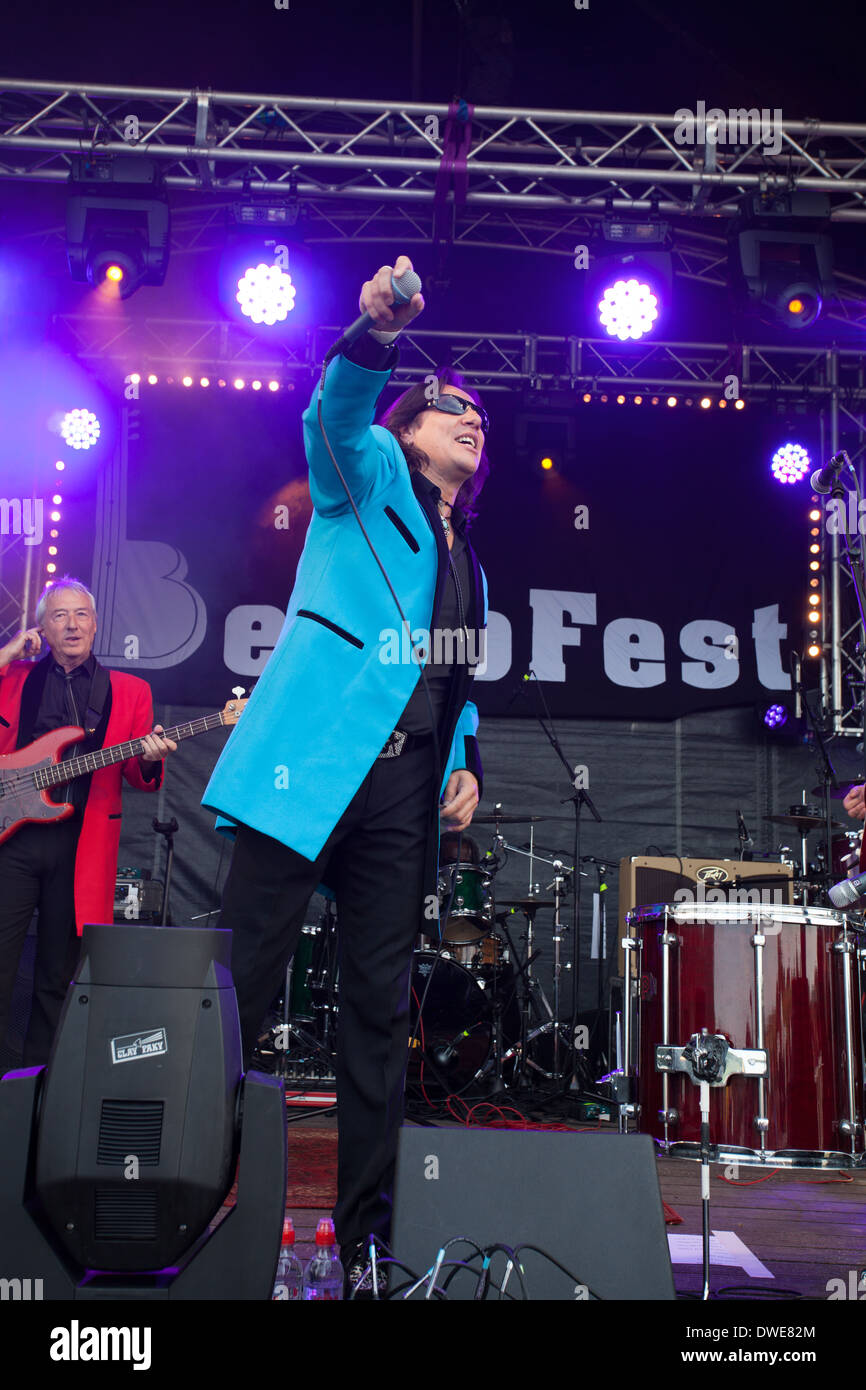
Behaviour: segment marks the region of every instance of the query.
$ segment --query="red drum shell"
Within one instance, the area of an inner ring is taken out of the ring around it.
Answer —
[[[683,1046],[701,1028],[724,1035],[734,1048],[749,1049],[758,1047],[754,935],[762,931],[764,1045],[768,1053],[768,1075],[765,1086],[766,1150],[863,1153],[862,1127],[853,1142],[838,1126],[842,1118],[862,1121],[862,1041],[858,1013],[859,993],[856,949],[847,953],[834,949],[847,938],[843,916],[825,909],[765,908],[735,919],[725,904],[693,908],[694,921],[676,921],[673,905],[636,912],[631,931],[640,939],[637,1058],[641,1129],[663,1140],[663,1075],[655,1070],[655,1046],[663,1042]],[[757,1080],[737,1074],[723,1087],[711,1087],[710,1136],[713,1145],[760,1150]],[[668,1108],[679,1112],[679,1121],[667,1129],[670,1143],[700,1141],[699,1086],[679,1072],[668,1077]],[[851,971],[850,1024],[854,1055],[855,1116],[849,1116],[849,1073],[845,1040],[844,970],[849,961]],[[665,1037],[662,1003],[662,934],[665,929],[677,939],[670,948],[669,1021]]]

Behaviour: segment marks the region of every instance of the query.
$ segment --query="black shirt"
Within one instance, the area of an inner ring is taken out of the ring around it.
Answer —
[[[397,727],[405,732],[425,733],[431,730],[430,703],[437,727],[441,725],[447,706],[455,666],[473,657],[472,640],[467,633],[466,620],[472,584],[465,534],[465,518],[456,506],[448,519],[454,533],[453,545],[449,555],[449,576],[443,592],[438,623],[431,635],[430,650],[420,644],[426,658],[424,672],[397,723]],[[420,481],[437,503],[441,495],[440,489],[421,473]],[[425,679],[429,692],[430,704],[425,693]]]
[[[32,734],[33,740],[48,732],[69,725],[83,727],[97,661],[92,652],[86,660],[67,674],[50,655],[45,659],[50,664]],[[90,775],[85,775],[51,789],[49,797],[58,804],[69,800],[80,812],[86,803],[90,782]],[[64,752],[63,761],[80,755],[81,744],[74,744]]]

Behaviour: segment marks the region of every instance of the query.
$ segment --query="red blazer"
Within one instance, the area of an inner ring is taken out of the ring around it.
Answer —
[[[85,922],[108,923],[113,922],[117,862],[121,825],[121,790],[123,777],[131,786],[144,791],[156,791],[161,784],[162,773],[151,783],[143,779],[137,757],[93,772],[77,848],[74,881],[75,918],[79,936]],[[124,673],[110,672],[112,703],[103,747],[109,747],[149,733],[153,727],[153,708],[150,687],[143,679]],[[10,727],[0,724],[0,754],[15,752],[24,683],[35,667],[31,661],[14,661],[0,671],[0,716]]]

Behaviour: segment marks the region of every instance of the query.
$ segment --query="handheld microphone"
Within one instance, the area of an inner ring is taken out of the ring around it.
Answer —
[[[365,312],[356,319],[343,333],[329,351],[326,362],[343,351],[372,327],[374,322],[369,312]],[[417,273],[410,269],[397,278],[392,275],[391,283],[394,294],[394,304],[398,307],[409,302],[415,294],[421,290],[421,280]]]
[[[851,468],[851,463],[846,451],[842,450],[833,456],[827,465],[813,473],[810,480],[810,485],[813,491],[825,495],[830,493],[842,470],[846,468]]]
[[[831,887],[828,891],[828,896],[835,907],[842,909],[852,906],[866,896],[866,872],[862,872],[852,878],[843,880]]]

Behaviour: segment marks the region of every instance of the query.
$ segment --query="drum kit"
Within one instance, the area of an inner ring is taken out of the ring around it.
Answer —
[[[771,882],[792,884],[792,902],[766,901],[771,893],[743,892],[738,900],[659,903],[636,907],[625,916],[623,1006],[616,1023],[613,1068],[590,1087],[623,1133],[635,1129],[653,1135],[661,1152],[677,1157],[700,1158],[703,1120],[697,1085],[711,1085],[712,1162],[822,1169],[866,1166],[864,1138],[864,1033],[861,1006],[866,988],[866,941],[862,914],[819,905],[829,883],[857,866],[860,837],[803,803],[767,820],[796,831],[802,842],[797,859],[784,846],[779,854],[799,875]],[[473,827],[490,826],[493,842],[483,855],[466,835],[439,866],[438,929],[425,922],[411,960],[408,1092],[427,1103],[528,1093],[532,1101],[573,1088],[576,1065],[570,1011],[565,1005],[563,983],[571,980],[571,931],[562,923],[575,869],[535,845],[535,814],[506,813],[499,804],[492,814],[474,817]],[[272,1054],[286,1080],[310,1086],[333,1077],[339,1003],[335,911],[330,904],[317,925],[305,927],[288,975],[281,1017],[261,1051]],[[514,855],[528,860],[529,890],[522,898],[497,895],[497,878]],[[826,836],[810,864],[805,839],[822,825]],[[529,846],[509,843],[509,826],[529,826]],[[549,998],[535,967],[541,956],[553,972]]]
[[[561,1086],[569,1081],[573,1066],[568,1021],[564,1019],[563,978],[570,978],[571,962],[564,959],[563,909],[571,890],[573,869],[535,846],[535,823],[551,817],[505,812],[499,804],[490,815],[475,816],[472,827],[492,826],[492,846],[482,855],[468,836],[461,837],[459,858],[439,865],[437,926],[425,921],[412,956],[410,983],[410,1036],[407,1086],[436,1103],[474,1088],[479,1096]],[[318,1083],[333,1076],[338,1006],[337,920],[330,904],[316,925],[305,926],[288,971],[284,993],[273,1005],[271,1026],[259,1039],[258,1064],[278,1071],[292,1084]],[[511,855],[528,861],[529,891],[522,897],[496,898],[496,878]],[[537,976],[536,961],[550,950],[553,967],[552,1003]],[[529,848],[509,843],[503,827],[529,825]],[[551,880],[542,887],[537,881],[547,869]]]

